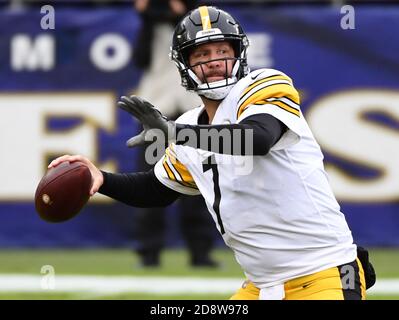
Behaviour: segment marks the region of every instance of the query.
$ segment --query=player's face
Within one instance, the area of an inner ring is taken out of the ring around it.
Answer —
[[[214,42],[200,45],[193,50],[189,56],[189,63],[193,71],[199,79],[203,82],[207,81],[209,83],[225,79],[231,75],[235,54],[232,45],[226,41]]]

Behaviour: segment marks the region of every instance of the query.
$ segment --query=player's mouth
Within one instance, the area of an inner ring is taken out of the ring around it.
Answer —
[[[205,78],[207,81],[209,83],[217,81],[224,80],[226,77],[226,73],[224,71],[220,71],[218,72],[212,72],[205,76]]]
[[[225,76],[223,75],[218,75],[216,76],[207,76],[206,78],[209,83],[212,82],[214,82],[225,79]]]

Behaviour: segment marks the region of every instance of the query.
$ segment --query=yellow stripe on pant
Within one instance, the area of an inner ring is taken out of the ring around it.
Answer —
[[[313,274],[301,277],[288,281],[284,284],[285,294],[284,300],[345,300],[343,299],[365,300],[366,296],[364,272],[360,262],[357,258],[356,261],[343,266],[330,268]],[[260,290],[251,282],[248,279],[243,285],[230,299],[233,300],[258,300]],[[352,267],[356,270],[354,282],[354,288],[350,288],[346,290],[343,289],[343,283],[345,283],[345,274],[340,273],[340,270],[345,270],[350,268]]]

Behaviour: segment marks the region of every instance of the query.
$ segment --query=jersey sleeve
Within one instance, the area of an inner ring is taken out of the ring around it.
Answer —
[[[192,176],[186,167],[177,159],[173,149],[170,145],[166,150],[165,154],[156,164],[154,170],[156,176],[159,181],[163,184],[171,189],[183,194],[192,195],[197,195],[201,194],[196,185]]]
[[[238,123],[250,116],[263,113],[270,114],[285,124],[289,130],[285,132],[279,141],[273,146],[271,150],[277,150],[286,148],[298,142],[303,131],[300,107],[300,100],[298,92],[294,87],[291,78],[280,72],[276,71],[272,76],[269,72],[259,73],[254,80],[241,92],[237,106],[236,115]]]

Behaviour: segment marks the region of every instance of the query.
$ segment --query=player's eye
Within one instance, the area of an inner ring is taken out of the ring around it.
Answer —
[[[202,51],[201,51],[199,52],[198,52],[194,54],[194,57],[198,58],[205,57],[206,56],[206,52]]]

